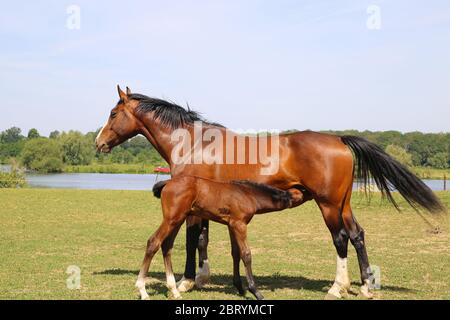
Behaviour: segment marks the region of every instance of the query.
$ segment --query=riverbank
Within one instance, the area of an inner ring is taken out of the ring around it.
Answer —
[[[159,165],[147,164],[120,164],[112,163],[110,164],[96,164],[86,165],[70,166],[66,166],[63,170],[64,173],[101,173],[134,174],[145,174],[154,173],[154,169]]]
[[[160,202],[147,191],[60,190],[52,189],[2,189],[0,193],[0,258],[2,262],[0,281],[0,299],[127,299],[136,300],[138,296],[134,284],[144,252],[147,239],[156,229],[161,220]],[[363,197],[356,195],[352,199],[355,215],[366,232],[366,240],[370,263],[381,268],[381,289],[375,292],[377,299],[446,299],[450,291],[449,254],[450,228],[448,218],[439,223],[443,233],[435,234],[429,232],[429,226],[401,199],[400,204],[403,211],[399,212],[375,195],[369,205]],[[313,201],[299,207],[279,212],[256,216],[249,226],[249,240],[253,256],[253,267],[257,284],[267,299],[323,299],[334,280],[336,265],[336,253],[321,213]],[[184,299],[242,299],[232,285],[232,263],[227,227],[211,222],[209,254],[212,275],[211,282],[203,289],[183,294]],[[163,261],[158,253],[152,263],[148,291],[152,299],[167,299]],[[176,278],[180,278],[184,269],[185,255],[185,227],[183,226],[176,240],[172,256]],[[66,289],[67,269],[72,264],[81,268],[81,286],[79,290]],[[358,264],[354,250],[349,248],[349,268],[353,291],[358,293],[359,277]],[[446,205],[450,205],[450,192],[439,192],[438,195]],[[436,217],[425,216],[435,223],[439,221]],[[351,294],[349,299],[360,299]],[[247,293],[246,298],[253,299],[252,295]]]
[[[155,168],[162,164],[118,164],[113,163],[109,164],[97,164],[74,166],[66,166],[62,172],[69,173],[118,173],[139,174],[154,173]],[[445,175],[447,179],[450,179],[450,169],[438,169],[426,167],[415,167],[411,169],[417,176],[423,179],[443,180]]]

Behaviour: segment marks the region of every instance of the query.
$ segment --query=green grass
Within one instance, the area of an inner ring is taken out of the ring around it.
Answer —
[[[427,167],[414,167],[412,170],[417,176],[423,179],[431,179],[444,180],[444,175],[448,181],[449,179],[450,181],[450,168],[446,169],[439,169]]]
[[[150,192],[132,191],[100,191],[33,189],[1,189],[0,197],[0,299],[138,299],[134,285],[148,236],[156,229],[161,220],[160,205]],[[435,224],[439,223],[442,233],[432,234],[422,218],[400,203],[406,210],[400,214],[374,196],[370,205],[355,193],[353,200],[353,208],[358,219],[366,231],[366,240],[370,261],[381,268],[381,290],[376,291],[376,299],[450,299],[450,225],[447,215],[440,218],[425,216]],[[315,204],[311,202],[298,208],[256,217],[249,227],[249,239],[253,254],[253,268],[257,283],[267,299],[323,299],[334,278],[336,254],[329,233]],[[205,289],[183,294],[183,299],[240,299],[232,285],[232,263],[227,228],[211,222],[209,255],[212,271],[212,281]],[[167,299],[162,258],[159,252],[152,263],[150,276],[155,279],[147,287],[152,299]],[[183,227],[176,241],[173,255],[174,269],[178,278],[182,272],[185,260]],[[70,264],[81,267],[81,290],[69,290],[66,286],[66,269]],[[358,290],[359,276],[356,256],[352,247],[349,251],[349,267],[354,291]],[[450,200],[450,191],[438,194],[448,207]],[[253,299],[248,292],[246,298]],[[350,299],[360,299],[352,295]]]

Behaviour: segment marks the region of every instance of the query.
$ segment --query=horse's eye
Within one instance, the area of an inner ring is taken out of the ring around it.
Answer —
[[[112,111],[110,115],[111,118],[115,118],[117,114],[116,112]]]

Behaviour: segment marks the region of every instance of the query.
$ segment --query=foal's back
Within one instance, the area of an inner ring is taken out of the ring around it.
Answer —
[[[188,207],[192,214],[223,223],[228,223],[230,217],[234,215],[245,216],[249,216],[250,219],[255,214],[285,209],[291,205],[292,196],[289,192],[271,187],[270,186],[249,181],[242,181],[220,182],[204,178],[189,176],[180,176],[170,180],[158,183],[154,188],[154,193],[158,198],[160,194],[164,203],[170,202],[172,205]]]

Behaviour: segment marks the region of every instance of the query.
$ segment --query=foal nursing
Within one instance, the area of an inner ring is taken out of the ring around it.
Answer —
[[[258,299],[264,299],[256,287],[251,268],[251,253],[247,240],[247,225],[256,214],[282,210],[288,208],[302,196],[301,192],[295,193],[274,188],[270,186],[249,181],[234,181],[226,183],[192,176],[183,176],[160,182],[155,185],[153,189],[154,195],[162,200],[163,220],[157,231],[148,239],[144,260],[136,284],[142,299],[146,299],[149,297],[145,289],[145,278],[154,255],[161,246],[166,270],[167,285],[174,299],[182,297],[178,291],[172,269],[171,252],[175,238],[182,224],[189,215],[194,215],[228,225],[232,247],[233,266],[233,282],[240,294],[244,293],[239,271],[239,264],[241,258],[245,267],[249,290]]]

